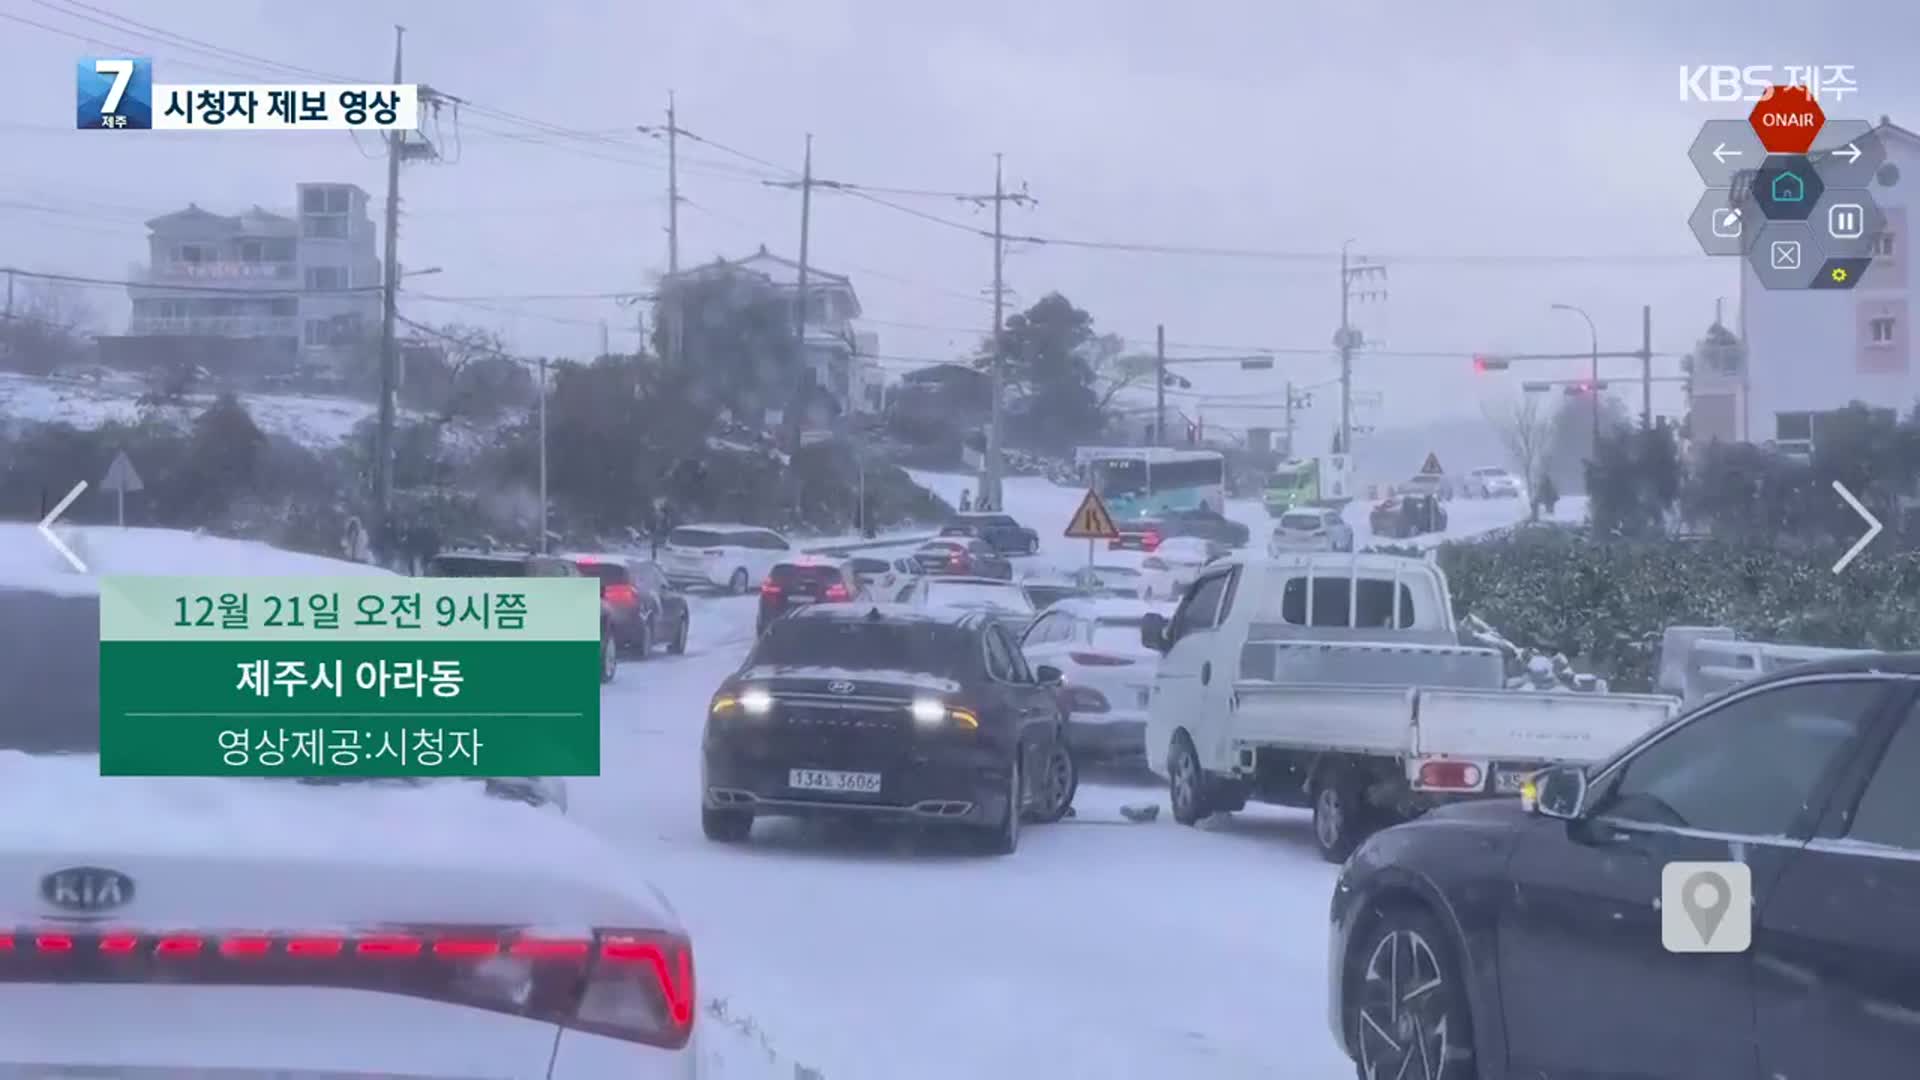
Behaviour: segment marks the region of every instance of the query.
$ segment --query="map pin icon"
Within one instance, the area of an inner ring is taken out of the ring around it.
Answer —
[[[1731,887],[1721,875],[1712,871],[1701,871],[1688,877],[1681,892],[1682,905],[1690,921],[1699,933],[1703,944],[1709,943],[1728,912],[1731,898]]]

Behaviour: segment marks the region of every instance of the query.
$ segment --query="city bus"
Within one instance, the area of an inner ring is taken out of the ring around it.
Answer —
[[[1152,517],[1173,511],[1194,510],[1203,506],[1224,514],[1226,462],[1223,455],[1217,451],[1185,450],[1160,447],[1083,447],[1076,449],[1076,462],[1090,487],[1098,494],[1115,520]]]

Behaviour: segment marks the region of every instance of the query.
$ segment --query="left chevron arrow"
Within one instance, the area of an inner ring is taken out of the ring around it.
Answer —
[[[86,481],[81,481],[47,514],[37,526],[38,530],[50,545],[79,573],[89,573],[87,565],[53,532],[52,526],[89,486]]]

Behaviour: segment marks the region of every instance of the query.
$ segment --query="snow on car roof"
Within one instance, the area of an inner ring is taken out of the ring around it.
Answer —
[[[678,531],[682,529],[690,529],[731,532],[736,531],[750,531],[778,533],[778,530],[768,527],[737,523],[690,522],[676,525],[672,531]]]
[[[1150,613],[1169,615],[1178,605],[1171,603],[1153,603],[1131,598],[1115,597],[1072,597],[1057,602],[1050,610],[1067,612],[1079,616],[1098,620],[1113,619],[1139,619]]]
[[[54,531],[87,567],[85,574],[74,569],[32,524],[0,524],[0,588],[28,589],[67,595],[97,595],[100,576],[111,574],[171,576],[219,575],[226,576],[304,576],[349,575],[397,576],[382,568],[340,559],[283,550],[263,543],[160,528],[60,527]]]

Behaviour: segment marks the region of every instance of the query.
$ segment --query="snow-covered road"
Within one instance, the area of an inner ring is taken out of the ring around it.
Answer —
[[[762,824],[747,848],[717,846],[704,840],[698,822],[698,747],[705,703],[721,679],[740,663],[752,638],[755,597],[696,598],[689,654],[626,664],[604,697],[604,776],[574,785],[574,816],[632,850],[677,904],[695,935],[703,1000],[721,1003],[727,1020],[705,1017],[717,1078],[792,1077],[795,1063],[819,1070],[828,1080],[1075,1077],[1344,1078],[1353,1073],[1326,1030],[1325,923],[1334,870],[1315,853],[1305,813],[1254,808],[1199,829],[1177,826],[1165,811],[1152,824],[1127,824],[1117,810],[1124,802],[1165,801],[1161,789],[1083,784],[1073,821],[1028,831],[1016,856],[994,860],[929,845],[903,846],[893,833],[855,834],[778,822]],[[1041,562],[1085,558],[1084,543],[1059,537],[1080,493],[1022,477],[1006,483],[1007,510],[1043,534]],[[1458,501],[1451,505],[1454,537],[1511,525],[1521,511],[1514,503]],[[1272,526],[1257,503],[1229,505],[1262,539]],[[926,474],[918,480],[954,502],[967,478]]]

